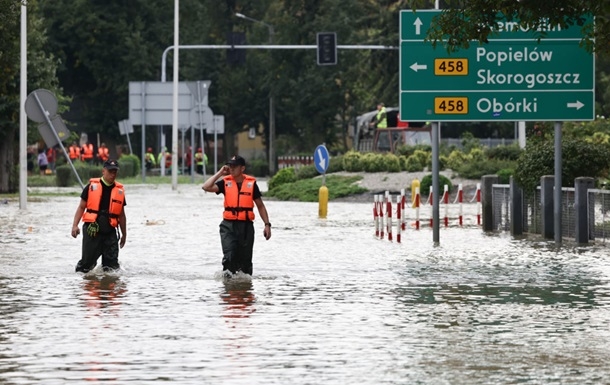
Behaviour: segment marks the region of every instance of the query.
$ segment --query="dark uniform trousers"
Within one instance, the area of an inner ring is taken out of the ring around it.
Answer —
[[[119,249],[118,242],[119,239],[116,228],[112,228],[112,230],[107,232],[100,232],[94,237],[89,236],[87,232],[88,223],[84,223],[82,227],[83,242],[82,245],[82,259],[77,263],[76,272],[87,272],[91,270],[96,266],[98,258],[102,255],[102,264],[104,271],[119,269],[120,267],[118,260]]]
[[[252,262],[254,238],[255,233],[254,226],[252,221],[235,221],[223,220],[220,225],[220,235],[223,254],[223,258],[222,262],[224,270],[228,270],[234,273],[238,271],[251,275],[253,271],[253,266]]]

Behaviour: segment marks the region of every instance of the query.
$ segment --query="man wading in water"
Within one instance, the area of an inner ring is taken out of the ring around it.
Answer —
[[[261,193],[254,177],[244,174],[246,163],[243,157],[236,155],[214,175],[204,182],[202,189],[206,191],[224,195],[224,207],[223,219],[220,225],[220,235],[223,253],[222,265],[225,272],[233,274],[239,271],[251,275],[253,271],[252,258],[255,232],[253,223],[255,216],[253,210],[255,204],[264,223],[263,235],[268,240],[271,236],[271,226],[266,208],[263,202]]]

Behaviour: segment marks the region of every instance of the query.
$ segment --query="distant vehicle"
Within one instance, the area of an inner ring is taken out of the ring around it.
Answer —
[[[395,152],[398,147],[402,145],[406,145],[431,144],[431,126],[425,122],[408,122],[399,120],[399,107],[386,107],[388,127],[378,129],[371,126],[371,122],[373,122],[377,113],[377,110],[365,113],[357,117],[356,122],[356,131],[354,141],[354,149],[360,152]]]

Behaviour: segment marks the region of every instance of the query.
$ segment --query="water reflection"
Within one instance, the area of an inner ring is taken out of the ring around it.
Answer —
[[[99,274],[90,272],[83,277],[82,286],[83,291],[80,297],[87,309],[93,311],[95,315],[110,314],[116,315],[119,310],[123,300],[127,293],[126,284],[121,280],[120,273],[115,273]]]
[[[248,318],[256,310],[254,306],[256,302],[256,298],[253,291],[253,286],[251,277],[244,276],[239,278],[235,277],[223,280],[224,290],[220,295],[222,301],[223,309],[222,314],[225,319],[233,319]],[[231,326],[235,328],[235,324]]]

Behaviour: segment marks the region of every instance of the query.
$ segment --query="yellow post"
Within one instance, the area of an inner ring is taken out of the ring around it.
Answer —
[[[328,199],[329,195],[328,188],[324,185],[322,185],[319,190],[319,217],[322,218],[326,218],[327,214]]]
[[[411,190],[412,204],[412,208],[415,208],[416,202],[416,189],[419,188],[420,188],[420,182],[418,179],[414,179],[411,184]]]

